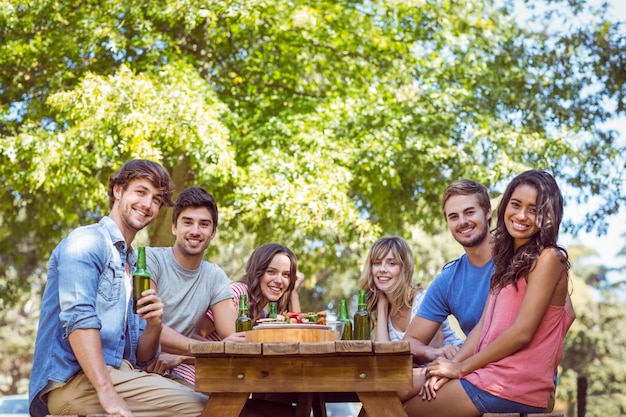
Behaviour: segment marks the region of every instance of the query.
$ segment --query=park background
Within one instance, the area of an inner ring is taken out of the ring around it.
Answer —
[[[122,0],[73,2],[0,0],[0,303],[0,394],[27,391],[40,301],[50,251],[73,227],[95,221],[106,212],[107,177],[127,159],[141,157],[161,161],[175,178],[177,192],[190,185],[202,185],[215,195],[221,210],[218,236],[206,257],[224,268],[233,281],[239,277],[254,246],[276,240],[292,247],[307,278],[301,297],[303,309],[336,311],[338,299],[347,298],[353,311],[359,270],[368,247],[381,235],[398,234],[410,241],[416,260],[415,280],[427,285],[444,263],[462,253],[443,224],[439,203],[443,188],[456,178],[474,178],[490,188],[495,206],[508,180],[526,168],[546,169],[554,174],[567,197],[562,242],[571,254],[574,303],[578,316],[567,338],[557,394],[557,408],[576,416],[576,380],[589,378],[587,416],[626,416],[626,316],[622,286],[624,279],[624,179],[626,50],[624,4],[573,0],[500,2],[463,0],[314,1],[250,0],[245,2],[168,0],[157,3]],[[169,211],[164,211],[153,225],[135,240],[134,245],[171,245]]]

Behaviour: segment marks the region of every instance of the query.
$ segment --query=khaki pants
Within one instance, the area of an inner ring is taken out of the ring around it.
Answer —
[[[135,370],[127,361],[123,361],[122,365],[119,369],[111,366],[107,367],[116,392],[125,400],[135,417],[162,417],[173,416],[196,417],[201,414],[207,400],[206,396],[176,382],[156,374]],[[95,389],[82,371],[71,379],[64,385],[51,391],[48,395],[48,406],[51,414],[65,415],[70,414],[101,414],[105,412],[98,399]]]

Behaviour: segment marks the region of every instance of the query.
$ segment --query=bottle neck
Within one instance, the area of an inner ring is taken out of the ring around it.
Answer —
[[[362,290],[359,292],[358,305],[358,310],[365,310],[367,309],[366,292]]]
[[[345,302],[341,302],[340,305],[340,313],[339,320],[347,320],[348,318],[347,308]]]
[[[139,247],[137,253],[137,263],[135,271],[132,275],[150,276],[148,271],[146,268],[146,258],[145,247]]]
[[[239,312],[239,316],[246,315],[248,314],[248,309],[247,298],[245,295],[241,295],[240,298],[239,309],[238,307]]]

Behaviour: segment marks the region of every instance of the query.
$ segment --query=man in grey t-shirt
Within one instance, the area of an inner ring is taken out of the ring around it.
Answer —
[[[172,219],[172,232],[176,238],[173,247],[146,248],[147,267],[151,275],[152,286],[157,289],[164,305],[163,328],[161,335],[162,354],[159,359],[146,370],[161,374],[168,374],[170,370],[182,363],[194,364],[194,358],[186,355],[196,324],[209,308],[214,312],[216,330],[222,338],[231,341],[241,341],[241,335],[234,334],[237,312],[234,306],[233,297],[229,279],[220,267],[203,259],[205,251],[216,234],[218,219],[217,205],[212,195],[200,187],[190,187],[181,192],[175,203]]]

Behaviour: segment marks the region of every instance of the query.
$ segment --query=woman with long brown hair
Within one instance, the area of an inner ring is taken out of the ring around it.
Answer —
[[[499,206],[493,253],[495,265],[489,296],[481,319],[453,360],[438,358],[427,367],[428,380],[420,396],[416,396],[405,403],[408,416],[477,417],[484,413],[540,413],[544,411],[555,388],[555,373],[561,359],[564,338],[575,317],[569,295],[568,262],[566,250],[557,244],[559,228],[563,215],[563,199],[555,179],[546,171],[530,170],[515,177],[505,190]]]

